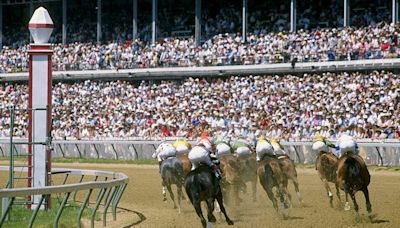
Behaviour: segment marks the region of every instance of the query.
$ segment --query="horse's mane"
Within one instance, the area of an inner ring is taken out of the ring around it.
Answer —
[[[199,173],[205,171],[212,172],[209,166],[208,166],[204,164],[200,164],[196,169],[190,171],[188,175],[190,174],[194,175],[193,174]]]

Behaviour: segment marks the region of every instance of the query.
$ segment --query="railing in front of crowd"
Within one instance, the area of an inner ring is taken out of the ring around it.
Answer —
[[[53,150],[52,157],[65,158],[87,158],[104,159],[127,160],[139,160],[152,159],[151,156],[161,142],[160,140],[141,140],[137,138],[133,139],[125,140],[115,139],[93,140],[53,140]],[[396,166],[400,165],[400,139],[375,140],[367,139],[357,140],[360,150],[360,155],[366,160],[367,164],[373,165]],[[316,153],[311,150],[312,145],[312,141],[303,140],[305,141],[282,141],[282,144],[290,157],[298,163],[311,164],[315,161]],[[9,141],[6,139],[0,139],[0,157],[8,157],[9,149]],[[19,153],[23,154],[27,152],[27,145],[17,144],[14,149]],[[175,139],[171,138],[166,141],[172,141]],[[14,139],[24,141],[25,139]]]
[[[400,58],[394,58],[390,59],[371,59],[361,60],[339,61],[313,62],[306,62],[296,63],[293,68],[290,63],[261,64],[255,65],[235,65],[199,67],[173,67],[145,68],[129,69],[107,70],[57,71],[53,72],[53,80],[66,81],[84,80],[88,79],[95,80],[115,80],[119,79],[132,80],[159,80],[184,79],[190,77],[219,77],[237,75],[260,75],[283,74],[312,73],[330,72],[351,71],[391,70],[400,68]],[[28,72],[21,73],[6,73],[0,74],[0,81],[28,81]]]

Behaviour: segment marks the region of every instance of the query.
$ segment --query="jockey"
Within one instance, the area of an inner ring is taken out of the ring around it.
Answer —
[[[247,156],[251,155],[250,143],[242,137],[239,137],[237,140],[233,141],[233,142],[231,145],[232,148],[237,157],[240,157]]]
[[[216,138],[214,142],[214,143],[216,147],[216,152],[217,156],[221,156],[229,154],[232,154],[232,150],[229,143],[230,141],[230,139],[226,136],[228,135],[223,133],[217,137]]]
[[[274,153],[277,157],[282,156],[288,156],[284,150],[281,144],[280,145],[280,140],[276,138],[273,138],[269,141],[272,147],[273,147]]]
[[[161,167],[161,165],[162,161],[170,157],[175,157],[177,152],[175,148],[172,144],[165,141],[163,141],[158,147],[155,152],[152,156],[153,158],[157,158],[157,159],[159,163],[159,167]]]
[[[257,142],[256,147],[256,160],[258,161],[262,160],[265,155],[268,155],[272,157],[275,157],[276,155],[272,146],[265,138],[264,136],[260,136],[260,137]]]
[[[204,144],[205,148],[206,146],[207,148],[210,152],[212,151],[212,147],[213,145],[211,137],[210,137],[208,132],[206,131],[204,131],[200,136],[200,137],[197,142],[196,144],[198,145],[200,144]]]
[[[346,152],[354,155],[358,155],[359,154],[359,150],[358,146],[356,142],[353,138],[352,136],[346,134],[342,134],[337,141],[336,146],[336,151],[339,157]]]
[[[188,154],[191,148],[191,144],[185,139],[177,139],[173,144],[174,148],[176,149],[177,153]]]
[[[318,135],[315,136],[313,145],[312,146],[312,150],[318,152],[329,152],[329,147],[332,148],[336,148],[336,147],[332,142],[328,140],[323,136],[318,134]]]
[[[213,145],[211,140],[209,140],[209,136],[207,132],[203,132],[200,139],[197,144],[197,145],[192,148],[189,153],[188,156],[189,161],[192,163],[192,170],[194,170],[202,164],[205,164],[211,168],[215,174],[218,179],[221,179],[222,176],[218,166],[219,162],[213,152]]]

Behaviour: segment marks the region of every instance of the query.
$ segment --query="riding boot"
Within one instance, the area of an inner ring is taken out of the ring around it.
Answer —
[[[161,175],[161,167],[162,161],[157,162],[159,163],[159,172]]]

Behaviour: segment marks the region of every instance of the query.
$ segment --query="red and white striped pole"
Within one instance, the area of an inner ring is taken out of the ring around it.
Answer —
[[[28,139],[30,143],[28,147],[28,178],[28,187],[42,187],[50,185],[51,157],[51,151],[49,145],[45,143],[41,144],[31,144],[41,142],[49,142],[51,131],[52,120],[51,113],[52,76],[51,65],[51,57],[53,52],[48,41],[53,30],[53,22],[45,8],[39,7],[34,13],[30,21],[28,26],[34,42],[28,51],[29,57],[29,101],[28,106],[29,112]],[[41,199],[42,195],[34,195],[32,200],[33,204],[32,208],[34,209]]]

